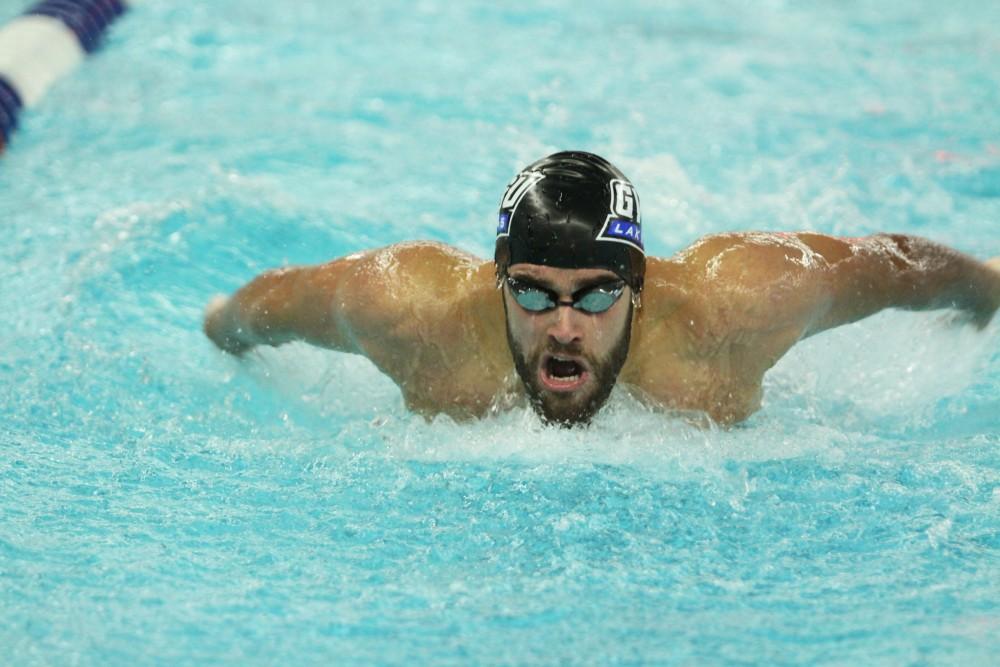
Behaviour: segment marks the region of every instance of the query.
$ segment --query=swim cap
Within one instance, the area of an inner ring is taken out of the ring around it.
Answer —
[[[559,152],[535,162],[516,175],[507,188],[500,205],[495,254],[498,275],[504,275],[511,264],[526,263],[563,268],[604,268],[616,273],[638,293],[643,285],[645,261],[638,197],[632,185],[622,172],[599,156],[584,152]]]

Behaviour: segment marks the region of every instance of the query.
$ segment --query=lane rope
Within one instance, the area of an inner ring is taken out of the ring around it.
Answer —
[[[131,6],[140,0],[43,0],[31,6],[21,15],[0,26],[0,154],[9,144],[22,110],[36,105],[53,84],[71,72],[91,53],[98,49],[109,26]]]

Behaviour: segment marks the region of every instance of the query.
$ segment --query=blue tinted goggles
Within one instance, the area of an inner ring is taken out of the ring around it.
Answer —
[[[530,282],[508,276],[505,281],[515,301],[524,309],[531,312],[544,312],[562,305],[568,305],[577,310],[590,314],[603,313],[612,307],[622,295],[625,285],[625,281],[617,280],[584,288],[572,294],[569,301],[560,301],[560,296],[553,291]]]

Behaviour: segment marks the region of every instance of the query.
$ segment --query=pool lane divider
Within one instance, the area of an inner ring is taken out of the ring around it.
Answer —
[[[34,4],[21,15],[0,26],[0,154],[9,144],[21,111],[36,104],[54,83],[68,74],[99,46],[102,38],[110,24],[139,0],[44,0]]]

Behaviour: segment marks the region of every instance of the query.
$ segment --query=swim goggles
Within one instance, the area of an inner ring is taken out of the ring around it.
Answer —
[[[577,310],[590,314],[598,314],[607,311],[618,301],[624,291],[625,281],[617,280],[584,288],[572,294],[569,301],[561,301],[559,295],[553,291],[532,283],[507,276],[506,283],[515,301],[524,309],[531,312],[544,312],[562,305],[568,305]]]

